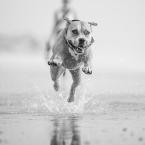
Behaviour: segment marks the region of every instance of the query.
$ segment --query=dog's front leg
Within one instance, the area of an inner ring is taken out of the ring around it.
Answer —
[[[70,70],[70,72],[72,76],[73,81],[70,92],[70,95],[68,99],[68,102],[73,102],[74,101],[74,97],[76,88],[80,83],[80,69],[75,69],[77,70]]]
[[[50,60],[49,62],[48,60],[48,63],[49,65],[58,66],[62,65],[62,60],[61,56],[57,55],[53,55]]]
[[[83,66],[82,71],[86,74],[92,74],[92,70],[90,65],[86,64],[84,64],[84,68]]]
[[[61,75],[65,72],[65,68],[61,66],[52,66],[51,64],[50,69],[50,71],[51,77],[54,82],[54,88],[57,92],[59,89],[59,80]]]
[[[92,74],[91,61],[91,56],[90,55],[86,57],[84,63],[84,67],[83,65],[82,71],[86,74]]]

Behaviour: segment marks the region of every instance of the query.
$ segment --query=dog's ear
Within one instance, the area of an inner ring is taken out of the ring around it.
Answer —
[[[68,18],[66,17],[62,18],[69,24],[71,23],[71,20]]]
[[[87,22],[92,26],[97,26],[98,24],[99,23],[91,22]]]

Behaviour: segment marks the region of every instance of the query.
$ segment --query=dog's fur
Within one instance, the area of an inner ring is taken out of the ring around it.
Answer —
[[[92,30],[91,26],[95,26],[98,24],[91,22],[86,22],[78,20],[72,20],[72,21],[67,18],[64,19],[67,21],[66,28],[60,32],[60,33],[52,50],[53,55],[52,56],[48,63],[50,66],[51,77],[54,82],[54,87],[57,92],[59,89],[59,78],[65,71],[67,69],[69,70],[72,76],[73,81],[70,92],[70,95],[68,99],[68,103],[74,101],[74,96],[76,87],[79,85],[81,77],[80,78],[81,68],[82,65],[82,71],[86,74],[92,74],[91,65],[91,57],[92,59],[91,50],[91,45],[94,41],[93,37],[92,36]]]

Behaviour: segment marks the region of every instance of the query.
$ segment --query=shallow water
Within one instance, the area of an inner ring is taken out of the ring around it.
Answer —
[[[32,144],[39,145],[53,145],[70,144],[77,145],[86,144],[86,145],[90,144],[95,145],[93,144],[100,145],[135,145],[144,144],[145,142],[144,138],[145,134],[145,118],[140,119],[120,117],[111,116],[103,115],[82,115],[84,116],[74,114],[72,115],[56,115],[52,116],[44,115],[22,114],[9,114],[5,115],[0,115],[0,144],[7,145],[34,145]]]
[[[15,145],[43,145],[47,144],[54,145],[83,145],[81,144],[88,145],[136,145],[145,144],[145,89],[145,74],[137,72],[114,72],[94,71],[92,76],[82,75],[83,83],[77,92],[77,96],[74,103],[67,103],[67,98],[69,91],[69,87],[71,80],[68,71],[66,77],[62,81],[62,87],[60,92],[56,93],[53,91],[52,84],[49,73],[49,69],[40,55],[36,56],[11,55],[1,54],[0,61],[0,144]]]

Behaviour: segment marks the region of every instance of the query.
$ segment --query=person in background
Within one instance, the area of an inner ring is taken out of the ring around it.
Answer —
[[[66,17],[70,19],[77,19],[77,17],[76,13],[73,9],[72,10],[70,6],[71,0],[62,0],[62,8],[61,8],[55,12],[54,17],[54,25],[51,33],[47,43],[46,45],[47,59],[50,52],[51,48],[52,47],[57,36],[60,31],[65,27],[66,23],[63,18]]]

